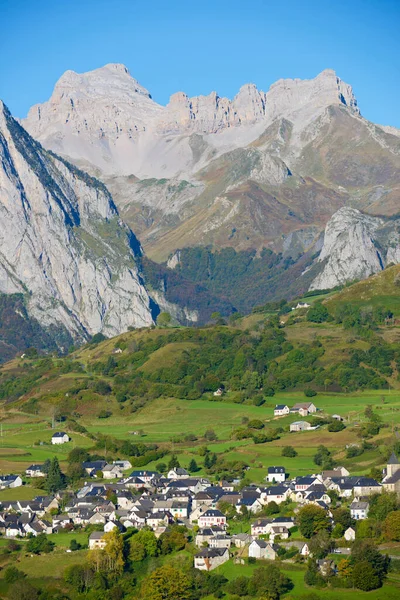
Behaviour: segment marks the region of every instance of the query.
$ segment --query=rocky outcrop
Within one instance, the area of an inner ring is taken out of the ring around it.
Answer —
[[[187,176],[218,154],[246,145],[258,137],[267,126],[279,117],[290,117],[302,126],[312,120],[331,104],[344,105],[357,114],[358,108],[351,87],[340,80],[332,70],[326,70],[312,80],[278,80],[267,93],[259,91],[254,84],[244,84],[233,100],[219,97],[217,93],[189,98],[183,91],[173,94],[168,105],[164,108],[153,101],[148,91],[132,78],[124,65],[110,64],[82,75],[68,70],[59,80],[49,101],[33,106],[23,123],[27,130],[46,147],[82,163],[96,167],[108,175],[135,175],[141,178]],[[202,165],[193,154],[189,137],[194,133],[208,135]]]
[[[310,289],[327,289],[358,279],[364,279],[384,269],[387,264],[400,262],[400,236],[398,231],[399,219],[391,220],[366,215],[355,209],[345,207],[335,213],[326,226],[323,245],[318,261],[321,265],[321,271],[311,284]]]
[[[0,101],[0,292],[6,294],[18,292],[26,296],[29,314],[45,327],[61,327],[76,338],[83,338],[100,331],[108,335],[116,335],[131,326],[137,327],[149,325],[153,322],[149,296],[142,282],[135,260],[141,253],[140,245],[130,230],[120,219],[116,206],[104,185],[44,149],[14,120],[5,106]]]

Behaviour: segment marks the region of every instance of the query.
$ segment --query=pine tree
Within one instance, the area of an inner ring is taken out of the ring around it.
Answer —
[[[61,471],[57,457],[54,457],[50,465],[47,476],[46,484],[46,488],[48,492],[53,493],[65,487],[65,478]]]
[[[204,466],[206,469],[210,468],[211,464],[210,454],[206,454],[204,462]]]
[[[216,464],[217,460],[217,456],[214,452],[211,456],[210,461],[210,467],[214,466]]]
[[[168,470],[170,470],[175,469],[180,467],[180,464],[176,456],[177,455],[173,455],[170,460],[168,464]]]
[[[199,468],[195,459],[192,459],[189,464],[188,469],[190,473],[194,473],[198,471],[199,469]]]

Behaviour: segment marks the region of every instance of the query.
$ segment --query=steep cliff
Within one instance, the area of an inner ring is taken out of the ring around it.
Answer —
[[[5,294],[22,293],[27,301],[28,313],[44,327],[51,328],[58,327],[81,339],[100,331],[108,335],[114,335],[129,328],[149,325],[153,322],[149,296],[141,280],[135,257],[141,254],[140,245],[128,227],[121,221],[112,199],[104,185],[46,150],[36,141],[14,120],[5,106],[0,104],[0,292]]]
[[[330,219],[326,227],[323,246],[317,262],[321,265],[321,271],[313,281],[309,289],[326,289],[358,279],[364,279],[384,269],[387,264],[400,262],[400,219],[387,219],[370,216],[351,208],[342,208]]]

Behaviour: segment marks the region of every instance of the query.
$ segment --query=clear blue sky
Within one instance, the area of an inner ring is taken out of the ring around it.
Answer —
[[[0,15],[1,29],[0,96],[16,116],[23,117],[31,105],[48,99],[56,81],[66,69],[84,72],[111,62],[125,63],[134,77],[149,90],[156,101],[165,104],[173,92],[181,90],[191,95],[206,94],[213,90],[232,98],[243,83],[252,82],[265,91],[276,79],[291,77],[310,78],[326,68],[333,68],[342,79],[352,84],[363,115],[374,122],[400,127],[399,95],[400,87],[400,0],[275,0],[186,1],[178,0],[0,0]]]

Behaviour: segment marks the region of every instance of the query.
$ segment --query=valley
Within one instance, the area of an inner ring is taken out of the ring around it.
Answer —
[[[67,478],[60,491],[63,505],[38,517],[37,524],[46,523],[50,550],[29,556],[32,537],[17,536],[15,549],[11,549],[9,533],[0,538],[0,559],[5,577],[0,576],[0,594],[13,589],[7,578],[14,560],[31,588],[66,590],[72,599],[84,597],[75,579],[66,574],[96,557],[95,550],[86,549],[95,535],[103,536],[103,516],[74,517],[74,504],[80,511],[106,501],[121,519],[121,539],[127,551],[152,528],[160,541],[154,557],[128,559],[119,580],[129,589],[142,590],[152,581],[153,571],[195,578],[191,564],[208,549],[195,541],[202,530],[199,517],[180,516],[177,512],[168,529],[153,526],[149,512],[147,528],[135,521],[132,530],[129,519],[143,518],[122,508],[122,499],[128,493],[128,506],[144,508],[147,502],[165,502],[176,484],[179,511],[189,497],[192,512],[208,491],[214,490],[222,498],[213,502],[215,514],[227,514],[229,538],[246,534],[261,542],[269,536],[254,536],[254,523],[271,515],[296,521],[288,542],[278,536],[272,547],[281,548],[280,559],[261,561],[266,569],[276,569],[288,579],[282,598],[305,598],[312,588],[308,563],[300,554],[294,561],[283,556],[287,549],[311,543],[299,519],[306,507],[318,506],[318,499],[304,504],[294,490],[313,473],[341,469],[356,481],[376,482],[367,497],[372,506],[382,501],[393,502],[393,495],[381,487],[382,475],[392,451],[400,452],[397,431],[400,424],[400,384],[398,378],[400,330],[395,322],[399,312],[396,283],[400,267],[394,266],[369,279],[334,292],[306,295],[295,303],[310,306],[293,310],[281,303],[265,305],[246,317],[214,318],[217,322],[204,328],[187,328],[180,326],[142,328],[108,339],[97,338],[63,357],[39,354],[32,350],[0,367],[0,471],[21,476],[21,485],[0,488],[0,500],[6,520],[9,506],[25,515],[30,503],[42,514],[37,500],[49,493],[49,476],[31,478],[25,474],[34,465],[53,464],[54,458]],[[332,533],[330,550],[323,554],[338,564],[347,560],[347,548],[367,543],[369,526],[382,554],[390,554],[393,565],[382,586],[374,591],[349,590],[337,574],[338,588],[320,581],[315,592],[320,599],[338,597],[397,598],[399,587],[396,568],[400,541],[373,518],[352,522],[357,537],[353,544]],[[233,587],[257,576],[260,560],[252,560],[252,546],[232,546],[229,559],[202,579],[201,598],[215,598],[206,588],[212,581],[231,598]],[[343,517],[357,495],[322,487],[335,520]],[[74,459],[74,455],[106,465],[119,460],[131,465],[110,478],[100,470],[90,477]],[[284,468],[287,488],[266,484],[268,469]],[[316,406],[316,413],[276,415],[276,408],[298,405]],[[265,493],[279,493],[283,488],[286,500],[264,500],[257,508],[250,508]],[[143,482],[139,476],[170,477],[173,468],[186,474],[177,479]],[[57,445],[51,442],[55,431],[66,432],[69,442]],[[109,591],[119,587],[111,571],[106,571]],[[311,428],[304,431],[290,431],[298,420]],[[179,537],[166,551],[167,531]],[[202,485],[205,492],[193,493],[184,486]],[[99,500],[89,500],[90,490],[99,490]],[[64,529],[56,525],[61,517],[71,523]],[[382,500],[375,500],[374,489],[382,493]],[[383,521],[394,513],[385,509]],[[359,311],[353,297],[362,300]],[[229,505],[230,493],[238,504]]]

